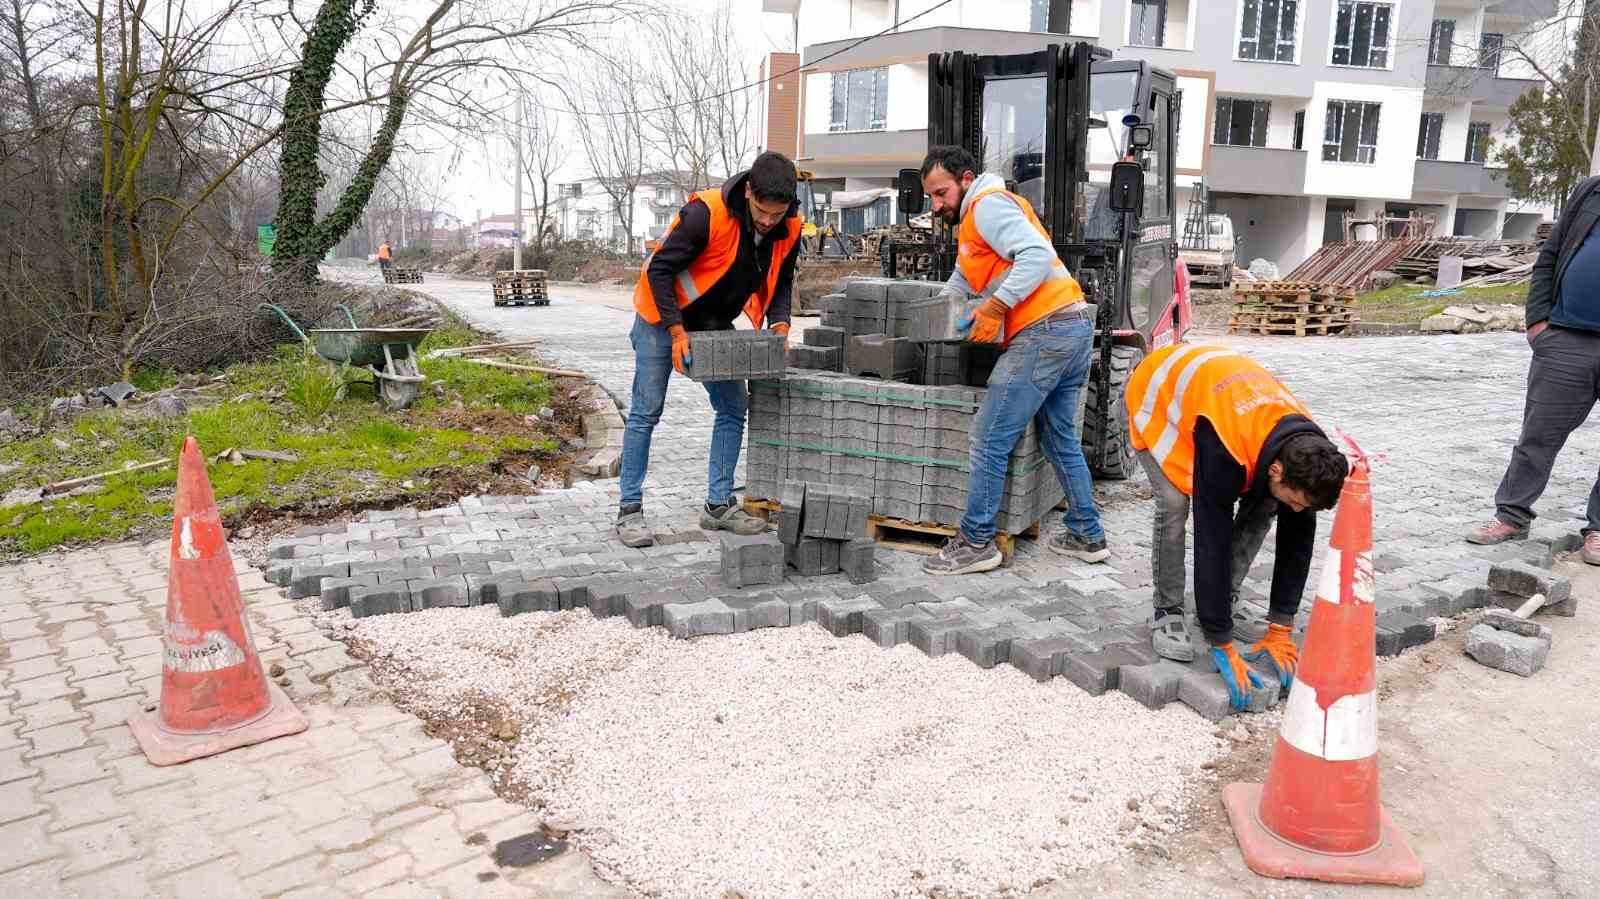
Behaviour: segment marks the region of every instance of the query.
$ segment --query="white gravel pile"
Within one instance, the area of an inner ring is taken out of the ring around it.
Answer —
[[[1093,699],[1064,680],[1041,686],[1008,666],[984,672],[958,656],[932,660],[909,646],[886,652],[862,638],[836,639],[814,626],[684,642],[578,612],[496,617],[487,610],[448,610],[362,619],[357,632],[409,666],[409,687],[440,711],[468,695],[500,697],[526,721],[513,776],[547,804],[549,818],[567,820],[604,875],[655,897],[714,897],[735,889],[750,897],[970,895],[1014,895],[1078,867],[1101,863],[1177,827],[1191,791],[1207,779],[1200,765],[1227,750],[1211,725],[1177,704],[1155,713],[1118,694]]]

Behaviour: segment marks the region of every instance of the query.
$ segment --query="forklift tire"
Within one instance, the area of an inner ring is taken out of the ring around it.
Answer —
[[[1098,391],[1100,361],[1097,353],[1086,387],[1087,400],[1083,428],[1083,450],[1091,472],[1100,480],[1123,480],[1134,474],[1136,462],[1128,434],[1129,422],[1125,402],[1125,389],[1133,371],[1144,356],[1142,349],[1132,346],[1113,346],[1111,352],[1110,393],[1109,402],[1103,403]]]

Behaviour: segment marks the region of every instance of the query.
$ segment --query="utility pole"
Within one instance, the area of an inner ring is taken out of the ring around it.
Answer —
[[[514,226],[514,249],[513,270],[522,270],[521,258],[523,217],[522,212],[522,183],[524,130],[523,115],[523,99],[520,89],[517,93],[517,104],[515,148]]]

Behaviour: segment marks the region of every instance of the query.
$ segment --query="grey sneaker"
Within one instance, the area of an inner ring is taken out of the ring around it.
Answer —
[[[1247,643],[1255,643],[1266,637],[1268,622],[1266,615],[1259,607],[1246,603],[1235,602],[1232,613],[1234,638]]]
[[[1185,663],[1193,661],[1195,652],[1186,620],[1181,610],[1173,611],[1157,610],[1150,625],[1153,649],[1162,658]]]
[[[619,538],[625,547],[640,548],[654,545],[654,536],[646,521],[641,510],[620,515],[615,526]]]
[[[988,571],[1001,566],[1004,557],[993,539],[984,545],[973,545],[958,533],[947,540],[939,552],[925,561],[922,567],[926,573],[938,575],[958,575]]]
[[[1099,563],[1108,558],[1110,554],[1107,544],[1103,537],[1092,541],[1074,534],[1064,527],[1049,538],[1048,545],[1053,551],[1092,563]]]
[[[700,527],[709,530],[728,530],[738,535],[749,536],[763,533],[767,528],[767,522],[746,512],[739,503],[730,503],[724,506],[714,507],[708,505],[703,508],[700,519]]]

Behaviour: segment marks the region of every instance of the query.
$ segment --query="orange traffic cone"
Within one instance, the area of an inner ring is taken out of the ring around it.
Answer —
[[[266,678],[245,621],[244,607],[212,491],[196,440],[187,438],[179,460],[164,642],[163,679],[159,712],[135,712],[128,723],[149,761],[158,766],[175,764],[304,731],[308,724],[283,692]]]
[[[1403,835],[1379,804],[1376,714],[1374,571],[1371,563],[1372,517],[1368,460],[1352,442],[1357,457],[1337,505],[1329,550],[1312,611],[1298,670],[1285,706],[1282,725],[1265,785],[1233,783],[1223,789],[1224,803],[1247,865],[1258,874],[1272,877],[1413,886],[1423,883],[1424,871]]]

